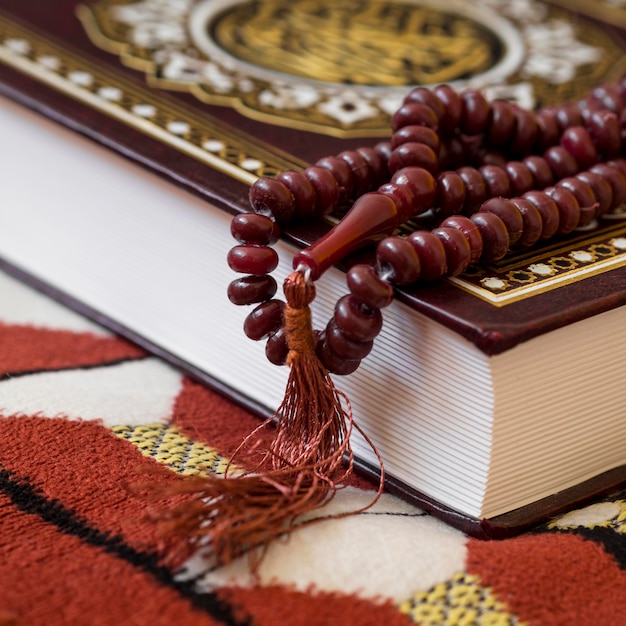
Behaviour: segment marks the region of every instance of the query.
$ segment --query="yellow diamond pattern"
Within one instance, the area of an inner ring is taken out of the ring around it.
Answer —
[[[159,423],[136,426],[119,425],[112,428],[113,433],[135,445],[144,456],[152,458],[179,474],[189,476],[205,475],[209,474],[224,476],[228,462],[228,459],[219,454],[216,450],[200,442],[191,440],[179,431],[176,427]],[[231,466],[231,471],[236,469]]]
[[[436,585],[428,591],[421,592],[399,606],[399,610],[421,626],[526,626],[517,617],[508,611],[506,605],[498,600],[490,589],[481,585],[478,577],[463,573],[459,573],[449,580]]]

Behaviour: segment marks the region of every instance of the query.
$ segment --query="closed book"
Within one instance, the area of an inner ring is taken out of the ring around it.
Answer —
[[[241,328],[249,309],[232,305],[224,294],[234,274],[226,267],[230,214],[248,209],[247,192],[256,177],[302,168],[324,156],[378,142],[388,134],[389,115],[412,85],[444,82],[481,87],[492,97],[506,97],[528,107],[577,98],[599,83],[616,79],[624,72],[624,11],[610,4],[575,3],[574,10],[532,1],[517,7],[492,2],[438,9],[428,3],[289,3],[121,1],[30,3],[6,0],[0,10],[0,123],[4,145],[0,240],[1,266],[100,322],[147,347],[260,414],[271,414],[280,402],[288,372],[265,361],[264,345],[246,340]],[[372,439],[386,463],[387,487],[476,536],[504,537],[623,483],[626,473],[622,378],[626,340],[626,222],[618,209],[610,218],[536,249],[509,255],[495,265],[474,267],[455,279],[398,290],[373,351],[355,374],[335,380],[350,399],[357,422]],[[289,226],[280,245],[279,279],[289,273],[294,250],[326,233],[336,216]],[[346,286],[342,268],[332,269],[319,283],[313,315],[317,327],[324,327]],[[353,444],[362,471],[375,476],[377,460],[363,439],[355,434]]]

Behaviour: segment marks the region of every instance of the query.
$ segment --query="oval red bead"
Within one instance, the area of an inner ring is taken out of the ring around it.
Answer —
[[[523,229],[521,237],[516,244],[518,247],[525,248],[532,246],[540,239],[543,231],[543,222],[540,214],[536,206],[526,199],[514,197],[511,200],[519,210],[523,221]]]
[[[339,299],[335,307],[333,318],[337,326],[345,336],[353,341],[362,342],[373,340],[378,334],[382,327],[382,316],[379,310],[366,305],[354,296],[349,294]]]
[[[592,138],[589,132],[583,126],[575,126],[565,129],[561,137],[561,144],[575,159],[580,169],[586,169],[598,161],[598,154]]]
[[[373,346],[373,340],[367,341],[354,341],[348,338],[341,330],[332,318],[326,327],[325,338],[329,346],[333,353],[342,358],[350,360],[360,360],[366,357],[370,353]]]
[[[374,267],[367,264],[359,264],[352,267],[347,273],[347,283],[351,293],[370,307],[382,309],[392,303],[394,295],[392,285],[379,277]]]
[[[354,196],[355,182],[355,178],[347,162],[335,156],[328,156],[317,161],[315,165],[329,170],[336,180],[339,187],[339,201],[345,201]]]
[[[495,214],[481,211],[471,216],[470,219],[477,227],[481,234],[483,242],[483,252],[481,260],[487,262],[498,260],[505,256],[509,248],[509,237],[507,229],[503,221]]]
[[[437,191],[435,201],[435,211],[438,216],[450,216],[461,212],[465,204],[466,190],[465,184],[461,178],[456,172],[450,171],[446,171],[438,175],[436,183],[437,185]]]
[[[262,275],[267,274],[274,270],[277,266],[279,261],[277,253],[271,248],[266,246],[243,245],[239,245],[232,248],[227,255],[227,262],[230,268],[236,272],[255,275]]]
[[[541,216],[543,227],[541,239],[549,239],[556,233],[559,227],[559,210],[554,200],[543,191],[535,190],[525,193],[523,198],[531,202],[538,210]]]
[[[509,197],[511,194],[511,182],[506,172],[503,168],[492,165],[486,165],[478,169],[483,178],[486,186],[488,197],[494,197],[498,196]]]
[[[427,145],[438,155],[441,143],[438,134],[432,129],[426,126],[410,125],[402,128],[395,132],[392,137],[391,144],[392,150],[403,144],[408,143],[421,143]]]
[[[330,213],[335,207],[339,199],[340,188],[337,180],[330,171],[322,167],[312,166],[305,169],[303,173],[311,183],[315,191],[316,200],[315,211],[315,215],[322,215]]]
[[[480,208],[480,212],[492,213],[498,216],[504,223],[508,232],[510,245],[514,244],[518,241],[522,234],[523,228],[523,220],[518,208],[513,202],[505,198],[498,197],[487,200]]]
[[[451,133],[459,127],[463,109],[463,104],[460,95],[453,88],[446,84],[435,86],[433,92],[444,106],[444,112],[440,116],[439,121],[442,132],[447,134]]]
[[[231,235],[238,241],[245,244],[249,244],[270,245],[276,242],[280,235],[280,229],[277,223],[268,216],[255,213],[242,213],[233,217],[231,224]]]
[[[463,216],[457,215],[446,218],[439,225],[444,228],[453,228],[458,230],[464,235],[468,242],[470,249],[470,264],[476,263],[482,255],[483,245],[482,237],[478,228],[471,220]]]
[[[578,173],[575,177],[590,186],[595,198],[598,203],[597,215],[602,215],[611,209],[613,194],[611,186],[605,178],[599,175],[589,171]]]
[[[256,180],[252,186],[249,193],[249,200],[254,212],[273,217],[280,223],[288,223],[293,217],[295,209],[295,199],[287,187],[280,180],[264,177]]]
[[[467,90],[460,94],[462,103],[461,126],[461,131],[468,135],[476,135],[484,132],[488,125],[491,113],[491,107],[489,103],[481,92],[476,90]]]
[[[279,329],[269,335],[266,344],[265,350],[266,358],[272,363],[276,365],[285,365],[289,351],[283,327]]]
[[[416,251],[420,262],[420,279],[427,281],[439,280],[447,271],[447,262],[445,249],[441,240],[430,232],[425,230],[412,232],[406,239],[411,244]]]
[[[423,168],[433,174],[437,172],[438,168],[438,158],[435,152],[427,144],[412,142],[408,142],[400,145],[392,151],[388,165],[389,171],[393,173],[403,168],[412,166]]]
[[[280,181],[290,190],[295,202],[294,209],[294,213],[297,218],[307,219],[316,213],[316,194],[313,186],[306,176],[299,172],[288,170],[280,173],[277,178]]]
[[[437,191],[436,183],[432,174],[424,168],[416,167],[407,167],[399,170],[393,174],[390,182],[401,185],[406,185],[409,189],[413,197],[413,205],[414,213],[419,214],[425,212],[433,206]],[[405,217],[401,216],[400,223],[408,220],[411,216]]]
[[[391,119],[392,132],[396,132],[400,128],[410,125],[420,125],[427,126],[436,130],[439,124],[439,120],[436,114],[430,106],[417,102],[410,102],[401,106],[393,115]]]
[[[257,306],[246,318],[244,322],[244,332],[246,336],[253,340],[259,340],[264,338],[276,331],[282,326],[284,303],[278,300],[270,300]]]
[[[580,218],[580,207],[576,198],[570,191],[563,187],[558,186],[549,188],[545,191],[556,203],[559,214],[559,226],[557,230],[557,234],[567,234],[571,232],[578,226]]]
[[[233,304],[240,305],[245,305],[263,302],[272,298],[275,294],[277,290],[277,284],[273,277],[267,275],[259,276],[252,275],[236,279],[231,282],[228,287],[227,294],[229,299]]]
[[[458,169],[457,173],[464,182],[466,191],[465,201],[463,211],[464,215],[470,215],[476,212],[487,197],[487,192],[485,182],[482,176],[478,170],[472,167],[466,166]]]
[[[451,276],[456,276],[462,273],[466,269],[469,264],[471,256],[471,251],[469,243],[466,237],[458,230],[454,228],[443,227],[439,227],[432,230],[432,234],[436,236],[443,244],[446,255],[446,260],[447,270],[446,275]]]
[[[492,146],[497,147],[505,146],[513,137],[516,129],[516,121],[511,103],[504,100],[494,100],[491,105],[492,113],[488,126],[486,135],[488,143]]]
[[[395,284],[400,285],[406,285],[414,282],[420,277],[420,265],[418,256],[415,250],[407,240],[400,237],[395,236],[383,239],[377,246],[376,254],[378,273]]]

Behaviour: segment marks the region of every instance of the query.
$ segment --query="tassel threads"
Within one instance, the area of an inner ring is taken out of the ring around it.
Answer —
[[[295,271],[285,280],[284,289],[287,302],[285,309],[285,329],[288,342],[290,371],[284,399],[276,413],[248,435],[233,455],[231,463],[246,445],[255,445],[255,437],[268,423],[276,421],[276,433],[269,450],[255,469],[243,472],[227,472],[227,478],[210,477],[189,479],[157,488],[159,495],[189,494],[189,499],[158,517],[165,532],[185,537],[187,546],[192,549],[210,549],[218,564],[226,564],[247,551],[252,571],[257,570],[269,543],[292,529],[298,517],[326,504],[336,493],[341,483],[352,472],[353,460],[349,439],[353,424],[349,401],[334,386],[330,376],[315,354],[315,337],[312,329],[309,305],[315,297],[315,287],[302,272]],[[309,519],[297,524],[301,526],[321,520]],[[374,501],[379,497],[383,479]]]

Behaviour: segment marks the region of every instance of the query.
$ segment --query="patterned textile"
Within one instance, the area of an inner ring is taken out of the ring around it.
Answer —
[[[618,625],[626,623],[626,493],[564,516],[518,538],[492,543],[471,539],[417,509],[387,494],[365,514],[306,527],[271,546],[256,578],[250,574],[246,558],[216,569],[202,553],[174,559],[178,546],[164,540],[150,513],[171,503],[151,500],[138,484],[149,481],[171,482],[204,472],[223,473],[226,460],[243,435],[257,425],[257,419],[163,363],[1,274],[0,278],[0,626],[108,625],[197,626],[212,624],[243,625],[432,625]],[[356,479],[322,513],[331,514],[369,500],[371,487]]]

